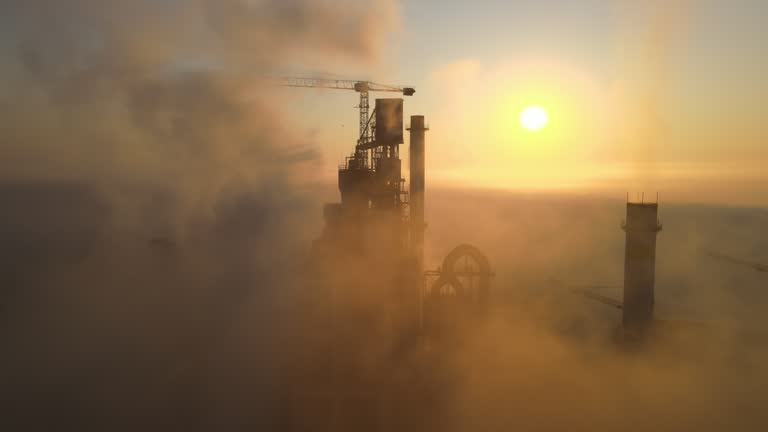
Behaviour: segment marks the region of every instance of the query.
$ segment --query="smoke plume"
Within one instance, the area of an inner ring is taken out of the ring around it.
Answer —
[[[287,333],[286,304],[314,225],[306,222],[306,214],[321,216],[304,182],[319,153],[283,117],[280,101],[258,78],[290,67],[323,68],[332,59],[367,65],[375,62],[395,16],[394,6],[386,1],[233,0],[103,1],[8,0],[0,3],[0,117],[0,196],[2,200],[0,290],[2,313],[0,352],[14,354],[0,360],[6,410],[1,421],[10,430],[63,428],[125,430],[149,427],[206,429],[276,424],[271,393],[278,381],[279,346]]]

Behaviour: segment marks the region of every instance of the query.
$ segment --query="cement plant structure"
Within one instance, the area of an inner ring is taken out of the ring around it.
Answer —
[[[422,115],[411,118],[410,188],[406,187],[399,147],[404,143],[403,98],[375,99],[375,108],[366,121],[360,123],[363,130],[353,151],[337,170],[340,201],[323,206],[324,228],[312,247],[307,295],[311,297],[309,334],[303,334],[302,352],[296,358],[313,360],[300,363],[297,390],[291,392],[290,406],[302,410],[313,406],[312,412],[289,416],[307,423],[307,428],[297,425],[296,430],[419,430],[426,427],[421,411],[430,394],[440,393],[424,382],[414,389],[413,378],[405,378],[407,374],[417,374],[422,380],[433,376],[408,362],[421,347],[420,319],[424,244],[425,133],[428,129]],[[397,416],[383,414],[390,411],[398,411]]]

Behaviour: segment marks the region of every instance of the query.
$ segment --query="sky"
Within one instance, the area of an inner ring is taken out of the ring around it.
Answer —
[[[762,18],[768,13],[768,3],[756,0],[688,0],[666,1],[593,0],[495,1],[473,2],[424,0],[399,2],[385,47],[373,65],[330,64],[309,73],[332,73],[341,77],[415,86],[418,93],[406,101],[406,114],[424,114],[431,127],[428,137],[428,181],[434,184],[489,188],[594,191],[615,196],[629,191],[658,192],[672,200],[759,206],[768,205],[768,176],[763,169],[768,161],[768,129],[763,120],[768,89],[761,79],[768,74],[768,47]],[[286,95],[295,102],[299,127],[319,144],[325,167],[335,166],[351,148],[355,133],[355,96],[344,92],[291,90]],[[535,134],[521,129],[518,119],[522,108],[533,105],[544,106],[551,118],[547,128]]]
[[[171,430],[270,430],[318,423],[317,417],[373,419],[378,424],[353,430],[408,430],[391,424],[407,417],[438,421],[435,428],[416,422],[417,430],[507,430],[506,424],[529,430],[702,430],[763,430],[767,363],[762,331],[731,335],[731,326],[672,344],[696,359],[619,355],[603,348],[621,315],[552,287],[553,280],[620,287],[625,234],[620,227],[625,192],[661,192],[663,229],[658,242],[658,317],[735,321],[733,330],[766,329],[764,276],[704,255],[706,249],[756,262],[768,261],[766,238],[755,234],[768,224],[768,211],[678,204],[687,201],[768,207],[762,108],[767,57],[761,22],[768,8],[757,2],[670,0],[452,2],[361,0],[0,0],[0,346],[0,372],[4,393],[14,396],[0,418],[0,430],[150,430],[159,423]],[[406,102],[406,115],[423,114],[428,120],[425,266],[433,269],[455,244],[472,243],[487,254],[496,273],[491,320],[453,356],[415,348],[413,334],[396,325],[407,313],[398,299],[409,297],[388,270],[398,256],[367,240],[378,224],[361,232],[362,247],[312,263],[310,249],[320,253],[334,231],[323,233],[322,201],[337,201],[335,168],[351,150],[357,134],[357,95],[349,91],[265,87],[265,72],[317,73],[415,86],[418,92]],[[534,103],[548,109],[551,123],[539,133],[526,132],[518,124],[519,111]],[[357,400],[344,411],[325,410],[346,394]],[[372,391],[373,399],[356,391],[359,382]],[[377,265],[366,263],[369,242]],[[574,194],[605,194],[610,200]],[[549,195],[516,191],[557,191]]]

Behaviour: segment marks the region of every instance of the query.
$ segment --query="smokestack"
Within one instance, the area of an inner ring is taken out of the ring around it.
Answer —
[[[424,213],[425,171],[425,131],[429,129],[425,124],[424,116],[418,115],[413,115],[408,129],[410,132],[410,222],[411,246],[414,254],[418,262],[419,272],[423,272],[423,253],[425,224]]]
[[[657,233],[663,228],[658,220],[658,203],[649,204],[627,202],[627,208],[626,221],[621,225],[626,233],[625,248],[625,272],[624,277],[623,328],[631,333],[641,334],[648,329],[653,320],[655,273],[656,241]]]

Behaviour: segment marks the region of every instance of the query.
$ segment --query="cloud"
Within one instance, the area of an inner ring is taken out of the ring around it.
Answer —
[[[2,351],[17,353],[0,361],[0,375],[14,398],[14,414],[0,421],[11,429],[62,427],[109,429],[157,424],[195,427],[245,419],[268,425],[276,416],[243,409],[244,403],[269,404],[283,350],[276,349],[276,341],[286,336],[286,299],[297,285],[297,269],[321,218],[320,207],[306,185],[319,154],[283,113],[282,101],[258,77],[298,64],[308,69],[341,60],[369,67],[379,60],[385,39],[396,25],[397,5],[387,1],[323,1],[177,0],[97,1],[11,0],[0,3],[0,117],[0,189],[3,244],[0,248],[0,301],[3,305]],[[233,383],[229,374],[236,369],[242,378]]]

